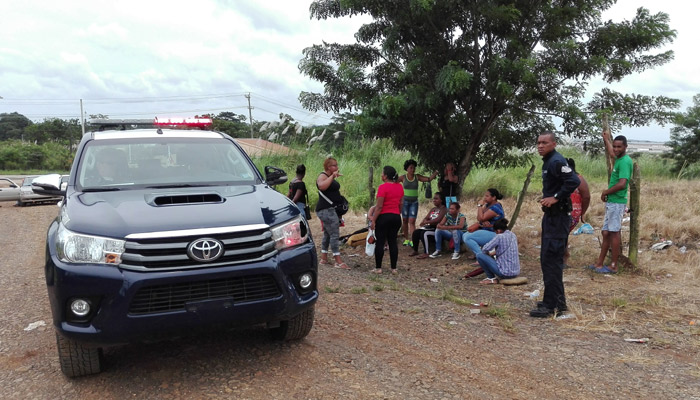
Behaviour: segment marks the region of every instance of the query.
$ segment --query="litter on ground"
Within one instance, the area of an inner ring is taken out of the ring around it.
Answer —
[[[24,331],[31,331],[39,327],[44,326],[46,325],[45,321],[41,320],[29,324],[25,329],[24,327]]]

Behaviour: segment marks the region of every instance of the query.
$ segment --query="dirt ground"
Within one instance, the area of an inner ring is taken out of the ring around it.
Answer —
[[[347,272],[324,265],[319,268],[321,294],[313,330],[305,340],[289,343],[272,342],[261,327],[193,335],[164,342],[126,346],[106,350],[106,370],[98,375],[69,380],[60,373],[43,274],[45,229],[59,210],[54,206],[15,207],[10,203],[0,203],[0,305],[0,399],[46,399],[69,398],[96,399],[211,399],[222,398],[251,399],[637,399],[700,399],[699,327],[697,249],[680,255],[692,268],[680,261],[653,272],[627,272],[617,275],[597,275],[577,265],[565,270],[565,283],[572,317],[565,319],[534,319],[527,316],[535,301],[523,294],[542,288],[538,256],[539,215],[524,217],[514,230],[521,240],[522,273],[530,282],[522,286],[479,286],[479,279],[463,280],[462,276],[471,269],[465,253],[461,260],[414,260],[405,246],[400,249],[399,275],[370,275],[374,260],[365,256],[362,248],[342,248],[344,260],[353,268]],[[593,235],[572,236],[572,264],[582,264],[599,251]],[[348,216],[342,235],[363,227],[362,216]],[[675,247],[643,257],[649,265],[680,250]],[[316,242],[320,243],[319,220],[311,220]],[[647,343],[627,342],[632,338],[649,338]],[[482,308],[470,303],[489,303]]]

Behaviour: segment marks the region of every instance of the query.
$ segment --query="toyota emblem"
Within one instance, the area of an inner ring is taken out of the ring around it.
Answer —
[[[224,252],[223,244],[218,240],[210,238],[201,238],[190,243],[187,248],[187,254],[192,259],[199,262],[211,262],[216,260],[222,256]]]

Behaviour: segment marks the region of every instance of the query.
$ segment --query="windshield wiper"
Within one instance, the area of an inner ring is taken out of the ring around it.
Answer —
[[[94,187],[92,188],[86,188],[81,191],[86,192],[101,192],[116,191],[120,191],[121,189],[117,187],[104,187],[100,188]]]
[[[170,184],[168,185],[162,185],[148,186],[145,188],[165,188],[163,189],[170,188],[178,188],[197,187],[201,187],[214,186],[216,185],[208,184]]]

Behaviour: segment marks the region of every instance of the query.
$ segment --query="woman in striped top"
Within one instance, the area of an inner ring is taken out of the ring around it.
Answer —
[[[399,177],[398,182],[403,184],[404,194],[402,217],[402,231],[404,238],[403,245],[413,247],[412,236],[415,229],[415,223],[417,216],[419,203],[418,198],[418,186],[419,182],[431,182],[438,174],[437,170],[429,177],[424,176],[419,174],[415,174],[415,170],[417,166],[417,161],[410,159],[404,162],[404,168],[407,173]]]

